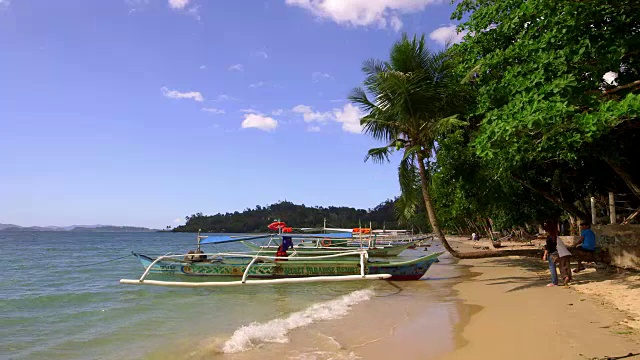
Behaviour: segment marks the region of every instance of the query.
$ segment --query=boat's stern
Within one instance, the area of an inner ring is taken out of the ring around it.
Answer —
[[[373,264],[369,265],[369,274],[388,274],[392,275],[391,280],[419,280],[429,269],[432,264],[439,261],[438,258],[442,253],[435,253],[430,255],[415,259],[399,263],[389,263],[377,265]]]

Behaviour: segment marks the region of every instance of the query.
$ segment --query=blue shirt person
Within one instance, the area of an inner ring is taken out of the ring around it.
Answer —
[[[591,228],[590,224],[585,222],[581,224],[581,236],[580,240],[576,249],[583,252],[592,253],[596,250],[596,238],[595,234]],[[577,273],[585,269],[583,265],[581,260],[577,260],[578,267],[573,271]]]
[[[581,231],[581,245],[583,249],[587,250],[594,251],[596,247],[596,241],[595,234],[591,228],[589,227],[588,227],[582,230]]]

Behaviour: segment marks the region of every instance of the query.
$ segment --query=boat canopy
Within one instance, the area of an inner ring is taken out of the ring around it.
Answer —
[[[287,236],[293,238],[321,238],[342,239],[351,239],[353,234],[349,233],[338,233],[316,234],[298,234],[288,233],[286,234],[279,234],[279,236]]]
[[[272,234],[250,235],[247,234],[243,235],[227,235],[205,236],[200,236],[200,244],[218,244],[251,240],[267,238],[277,236],[277,237],[306,238],[314,238],[321,239],[325,238],[336,239],[351,239],[353,234],[349,233],[314,234],[302,234],[284,233],[282,234]]]
[[[258,239],[267,238],[273,236],[270,234],[264,234],[260,235],[227,235],[205,236],[199,236],[201,239],[199,244],[218,244],[241,241]]]

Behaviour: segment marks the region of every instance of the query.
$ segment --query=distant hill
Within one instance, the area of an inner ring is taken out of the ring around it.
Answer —
[[[325,218],[329,227],[345,228],[364,227],[369,227],[370,222],[374,228],[398,229],[398,225],[394,211],[394,204],[393,200],[387,200],[374,208],[366,210],[347,207],[324,207],[299,205],[284,201],[263,207],[258,205],[253,209],[246,209],[242,212],[208,215],[199,213],[186,217],[187,223],[172,230],[178,232],[197,232],[199,228],[204,232],[225,232],[232,233],[263,232],[267,231],[267,225],[275,219],[279,219],[294,227],[321,227]]]
[[[17,225],[11,224],[0,224],[0,230],[2,230],[6,228],[18,227]]]
[[[57,231],[89,232],[154,232],[160,230],[141,227],[123,226],[101,225],[75,225],[63,227],[53,226],[49,226],[45,227],[37,226],[24,227],[11,224],[0,224],[0,231]]]

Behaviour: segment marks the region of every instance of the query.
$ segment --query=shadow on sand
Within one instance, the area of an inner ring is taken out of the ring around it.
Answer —
[[[487,285],[495,285],[512,284],[519,285],[506,291],[512,292],[534,287],[544,286],[548,283],[550,276],[547,263],[539,259],[529,258],[496,258],[490,260],[493,265],[486,265],[474,266],[479,268],[486,267],[511,267],[523,269],[538,274],[539,280],[534,280],[529,276],[521,276],[499,277],[481,280],[487,283]],[[639,272],[607,268],[602,269],[596,268],[597,271],[592,271],[578,274],[574,274],[574,278],[571,284],[583,284],[600,282],[610,280],[615,283],[624,285],[629,289],[640,288],[640,283],[629,281],[627,276],[640,274]]]

